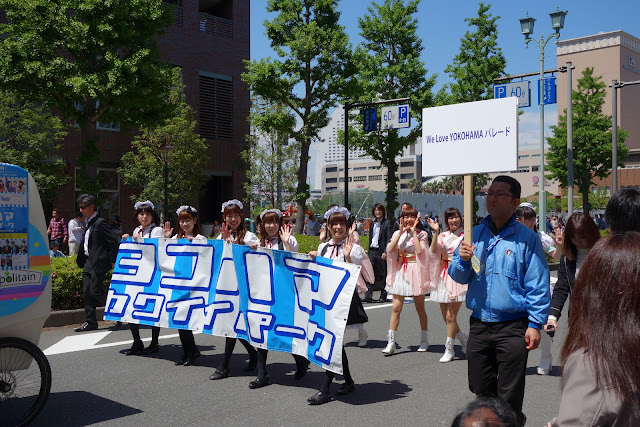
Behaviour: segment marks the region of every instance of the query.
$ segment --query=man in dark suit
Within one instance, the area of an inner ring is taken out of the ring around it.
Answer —
[[[369,251],[368,255],[374,269],[375,277],[376,281],[383,279],[383,284],[386,279],[387,270],[386,257],[386,247],[391,237],[392,233],[390,223],[392,222],[385,218],[385,207],[381,203],[377,203],[372,210],[373,219],[370,223],[369,228]],[[373,284],[367,283],[367,289],[363,302],[369,303],[373,302]],[[386,302],[387,294],[383,287],[379,302]]]
[[[112,234],[108,221],[99,215],[96,209],[97,201],[96,197],[88,194],[82,194],[77,201],[80,211],[84,218],[86,229],[78,252],[77,261],[78,266],[83,268],[83,297],[86,315],[86,323],[81,327],[75,329],[76,333],[98,329],[95,307],[106,304],[106,296],[103,283],[106,273],[115,265],[119,243],[118,239]]]

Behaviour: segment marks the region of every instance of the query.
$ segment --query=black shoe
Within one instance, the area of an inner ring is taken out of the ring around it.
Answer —
[[[257,362],[255,361],[249,361],[248,365],[244,368],[243,367],[243,372],[252,372],[256,369],[257,365]]]
[[[116,327],[120,328],[122,326],[122,322],[121,321],[117,321],[116,323]]]
[[[185,360],[183,364],[183,366],[189,366],[193,365],[195,361],[201,354],[200,352],[196,350],[197,351],[193,353],[188,356]]]
[[[249,388],[251,389],[255,389],[263,387],[270,385],[269,378],[267,374],[263,379],[257,378],[249,383]]]
[[[143,350],[143,353],[147,355],[149,354],[153,354],[159,352],[159,347],[157,343],[151,343],[150,345]]]
[[[136,355],[142,353],[144,349],[144,346],[142,342],[134,342],[131,348],[125,351],[124,354],[127,356]]]
[[[370,297],[366,297],[361,300],[361,302],[368,303],[373,303],[373,299]]]
[[[387,302],[387,298],[379,297],[381,298],[376,301],[379,303],[385,303]]]
[[[310,361],[306,360],[304,366],[298,367],[294,375],[295,380],[299,380],[301,379],[306,375],[310,365]]]
[[[228,368],[227,369],[223,369],[222,371],[218,369],[208,378],[211,380],[218,380],[226,378],[230,376],[230,372]]]
[[[86,323],[82,326],[77,328],[75,328],[75,332],[85,332],[95,330],[99,329],[97,325],[92,325],[88,323]]]
[[[332,398],[330,394],[328,393],[323,393],[320,391],[315,394],[307,399],[307,402],[311,405],[319,405],[330,402]]]
[[[335,392],[339,395],[345,395],[350,393],[354,391],[355,389],[355,385],[352,381],[352,383],[345,383]]]

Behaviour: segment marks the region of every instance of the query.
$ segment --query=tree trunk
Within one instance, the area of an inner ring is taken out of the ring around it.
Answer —
[[[306,202],[308,191],[306,180],[307,174],[307,165],[311,138],[306,136],[306,140],[302,142],[301,146],[300,161],[300,167],[298,173],[298,182],[296,191],[298,196],[296,199],[297,205],[297,209],[295,231],[296,234],[302,234],[305,218],[305,214]]]
[[[388,215],[390,218],[394,216],[396,201],[397,190],[396,187],[396,176],[397,166],[394,159],[387,166],[387,179],[386,202]]]
[[[588,186],[585,188],[581,188],[580,190],[582,194],[583,202],[583,213],[587,215],[589,215],[590,211],[590,208],[588,198],[589,192],[589,188]]]

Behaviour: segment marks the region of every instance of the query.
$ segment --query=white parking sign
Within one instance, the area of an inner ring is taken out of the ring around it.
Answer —
[[[399,105],[381,108],[381,129],[407,128],[410,127],[410,107],[408,103],[403,105]]]
[[[518,108],[531,106],[530,99],[530,81],[522,81],[520,82],[516,82],[503,84],[494,86],[494,99],[510,97],[518,97]]]

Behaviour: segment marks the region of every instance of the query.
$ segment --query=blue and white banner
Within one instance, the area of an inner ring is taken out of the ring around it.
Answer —
[[[229,244],[219,240],[153,239],[129,239],[120,245],[105,311],[105,319],[171,328],[200,331],[206,334],[243,338],[256,347],[302,355],[312,362],[335,373],[342,373],[341,347],[350,305],[361,266],[319,257],[312,259],[309,255],[261,248],[254,251],[247,246]]]

